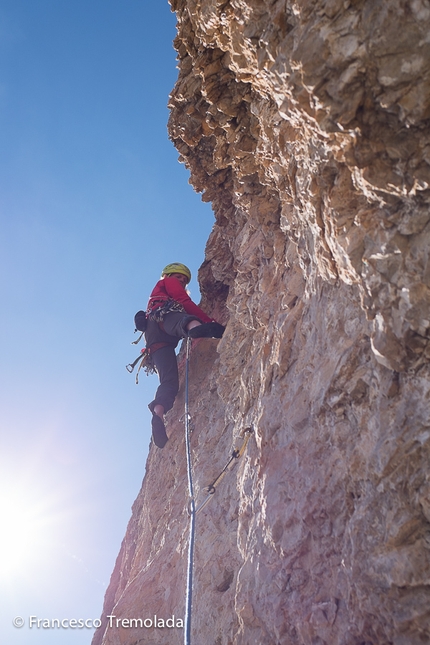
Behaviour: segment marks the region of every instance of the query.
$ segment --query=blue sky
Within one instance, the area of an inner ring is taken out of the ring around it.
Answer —
[[[133,315],[143,306],[164,265],[175,260],[187,263],[193,271],[192,298],[200,300],[195,278],[213,222],[212,211],[188,185],[188,172],[177,161],[178,154],[167,138],[167,100],[177,75],[174,49],[175,18],[165,0],[2,0],[0,7],[0,343],[0,515],[3,527],[0,539],[0,642],[10,645],[80,645],[91,641],[92,630],[53,630],[28,628],[28,617],[96,619],[101,615],[103,598],[144,472],[150,436],[150,417],[146,407],[157,385],[157,377],[142,377],[138,387],[124,368],[139,353],[133,346]],[[13,617],[22,616],[27,623],[20,630],[12,626]]]

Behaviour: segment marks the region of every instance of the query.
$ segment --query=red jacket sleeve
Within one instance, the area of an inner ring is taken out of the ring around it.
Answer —
[[[163,281],[165,290],[169,297],[183,305],[186,312],[191,315],[194,315],[204,323],[210,322],[212,319],[199,307],[195,304],[177,279],[173,277],[168,277],[166,276]]]

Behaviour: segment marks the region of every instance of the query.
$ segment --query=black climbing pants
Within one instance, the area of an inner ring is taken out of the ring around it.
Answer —
[[[172,312],[165,315],[162,323],[158,323],[149,319],[146,332],[145,331],[146,344],[148,348],[159,343],[167,343],[166,346],[159,348],[151,354],[160,380],[160,384],[156,392],[154,400],[149,404],[149,408],[153,413],[155,405],[162,405],[165,413],[171,409],[179,389],[179,380],[176,353],[175,349],[180,339],[186,337],[186,327],[189,322],[193,320],[200,320],[194,316],[181,312]]]
[[[160,384],[156,392],[154,400],[149,404],[149,408],[153,412],[155,406],[159,404],[163,406],[165,412],[171,409],[179,389],[179,380],[176,353],[174,346],[165,346],[154,352],[152,356],[159,378]]]

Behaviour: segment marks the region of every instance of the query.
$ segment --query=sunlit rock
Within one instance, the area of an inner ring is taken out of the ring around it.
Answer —
[[[194,427],[192,446],[198,500],[220,471],[248,425],[255,429],[245,454],[198,517],[192,631],[195,643],[210,645],[416,645],[430,642],[430,412],[429,401],[430,315],[428,254],[430,233],[430,6],[427,0],[358,1],[340,0],[171,0],[178,19],[179,78],[170,99],[169,133],[190,173],[192,185],[213,205],[216,220],[199,274],[204,307],[228,327],[222,341],[201,341],[192,349],[190,403]],[[168,419],[169,442],[163,451],[151,447],[145,476],[107,594],[103,614],[121,618],[184,617],[188,531],[186,468],[182,423],[184,386]],[[183,629],[112,629],[105,620],[93,641],[94,645],[174,644],[183,642]]]

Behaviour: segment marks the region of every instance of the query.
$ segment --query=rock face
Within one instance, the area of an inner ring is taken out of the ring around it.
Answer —
[[[200,340],[192,350],[190,396],[193,462],[197,500],[221,469],[246,426],[255,429],[246,451],[197,519],[192,640],[204,645],[416,645],[430,642],[430,421],[429,402],[430,314],[428,253],[430,234],[430,3],[423,0],[171,0],[178,19],[179,78],[171,96],[170,135],[191,173],[192,184],[213,206],[216,220],[199,274],[205,308],[228,327],[222,341]],[[186,468],[183,425],[183,386],[168,420],[169,443],[163,451],[151,447],[144,479],[107,594],[103,614],[121,618],[184,617],[188,532]],[[105,618],[93,645],[175,644],[184,641],[182,628],[110,627]]]

